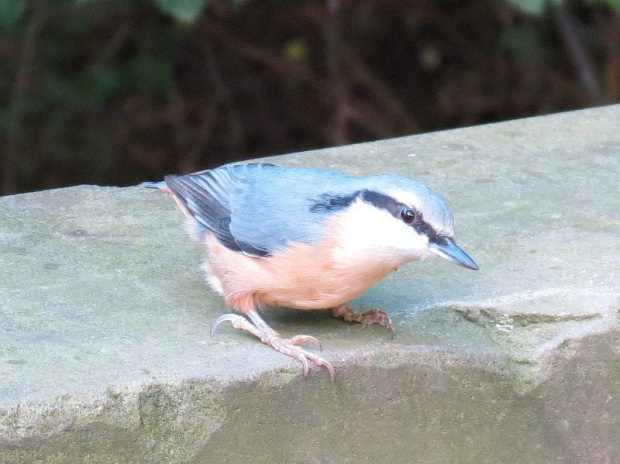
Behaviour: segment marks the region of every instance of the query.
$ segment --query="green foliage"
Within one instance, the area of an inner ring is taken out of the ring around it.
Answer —
[[[148,105],[132,107],[133,102],[150,102],[151,106],[165,105],[167,97],[175,82],[172,51],[192,30],[166,20],[152,2],[120,0],[50,0],[46,3],[15,0],[0,0],[0,23],[6,50],[13,52],[0,60],[0,171],[8,165],[16,183],[26,189],[34,187],[33,180],[47,171],[52,184],[60,171],[62,177],[72,170],[79,171],[86,180],[108,175],[116,157],[124,154],[114,152],[114,147],[124,144],[138,133],[139,129],[130,123],[129,113],[142,114],[148,112]],[[36,22],[45,26],[43,34],[41,27],[32,28]]]
[[[540,16],[544,13],[546,7],[547,1],[545,0],[510,0],[510,3],[514,4],[516,7],[525,12],[533,15]]]
[[[542,16],[545,12],[548,5],[553,3],[557,3],[564,0],[509,0],[510,4],[511,3],[521,10],[529,14],[537,16]]]
[[[508,1],[526,13],[536,16],[543,16],[548,5],[561,2],[566,0],[510,0]],[[602,3],[617,10],[620,10],[620,0],[586,0],[586,2],[591,4]]]
[[[526,63],[532,60],[532,58],[540,54],[543,49],[543,46],[540,29],[531,25],[522,25],[505,30],[499,37],[497,45],[499,50],[508,53],[521,63]]]
[[[12,29],[22,18],[26,9],[26,0],[0,0],[0,27],[3,29]]]
[[[192,23],[199,17],[208,1],[206,0],[154,0],[161,11],[174,17],[181,22]]]
[[[144,96],[149,96],[157,98],[163,98],[172,86],[174,81],[173,68],[172,64],[167,56],[155,54],[141,54],[120,68],[120,75],[124,88],[133,88]]]
[[[586,0],[588,4],[589,3],[592,4],[599,3],[603,3],[614,9],[619,10],[620,10],[620,0]]]
[[[152,0],[163,13],[170,15],[181,22],[190,23],[194,22],[203,12],[209,0]],[[14,27],[25,15],[27,4],[27,0],[0,0],[0,27],[7,29]],[[78,6],[85,4],[94,3],[102,0],[67,0],[67,3],[71,3]],[[233,4],[240,5],[248,0],[233,0]]]
[[[342,59],[335,75],[328,65],[331,53],[325,46],[326,0],[311,3],[305,0],[265,2],[242,0],[0,0],[0,194],[81,182],[125,184],[176,170],[198,169],[241,158],[407,134],[415,130],[430,130],[579,107],[585,99],[581,84],[575,81],[562,40],[558,40],[553,21],[541,19],[558,0],[526,0],[455,2],[341,2],[339,39],[344,46],[336,57]],[[595,17],[600,30],[589,27],[587,43],[603,43],[605,39],[593,37],[615,24],[613,8],[620,9],[620,0],[582,0],[583,22]],[[597,49],[590,49],[599,75],[613,75],[615,61]],[[338,100],[333,96],[342,84],[349,120],[333,128]],[[439,56],[431,74],[423,63],[427,49]],[[617,92],[610,84],[609,101],[615,101]],[[525,14],[514,15],[516,7]]]

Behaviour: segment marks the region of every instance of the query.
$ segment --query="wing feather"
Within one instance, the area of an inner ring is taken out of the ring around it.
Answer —
[[[321,195],[347,195],[355,185],[351,177],[341,173],[303,168],[285,168],[269,164],[252,163],[225,167],[183,176],[167,176],[165,180],[167,185],[180,201],[200,224],[213,232],[220,242],[232,250],[255,256],[265,256],[294,242],[311,244],[319,242],[325,231],[324,222],[329,215],[328,208],[316,208],[317,202],[323,201]]]
[[[165,176],[165,183],[186,208],[198,223],[212,231],[221,243],[235,251],[242,251],[236,242],[230,231],[230,205],[226,191],[218,182],[227,183],[223,175],[214,175],[214,171],[206,171],[197,175],[174,176]]]

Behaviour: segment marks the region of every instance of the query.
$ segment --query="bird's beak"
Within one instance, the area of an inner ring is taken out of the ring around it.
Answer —
[[[429,250],[436,255],[453,263],[466,268],[474,270],[478,270],[479,268],[475,262],[462,250],[454,243],[453,239],[445,237],[443,237],[436,242],[429,242]]]

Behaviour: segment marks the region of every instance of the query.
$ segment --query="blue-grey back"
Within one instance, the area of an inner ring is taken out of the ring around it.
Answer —
[[[391,188],[398,188],[420,194],[434,194],[441,203],[442,198],[420,183],[404,176],[387,175],[356,177],[337,172],[306,168],[288,168],[267,164],[244,164],[223,167],[191,175],[166,177],[166,183],[180,199],[200,224],[213,232],[223,244],[232,249],[253,255],[264,256],[284,247],[291,242],[314,244],[321,240],[325,231],[326,222],[332,214],[345,208],[354,201],[362,190],[375,190],[383,192]]]

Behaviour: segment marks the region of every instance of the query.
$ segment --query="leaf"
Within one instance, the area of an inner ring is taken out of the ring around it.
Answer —
[[[0,27],[4,29],[12,29],[24,15],[26,8],[26,0],[0,0]]]
[[[182,22],[191,23],[195,21],[201,14],[208,0],[155,0],[155,2],[161,11],[174,17]]]
[[[617,10],[620,10],[620,0],[592,0],[588,3],[604,3],[613,8]]]
[[[525,63],[530,61],[535,58],[539,58],[544,48],[540,35],[540,30],[530,25],[524,25],[516,27],[510,28],[506,30],[499,36],[497,44],[499,49],[512,55],[519,63]]]
[[[168,92],[174,81],[174,72],[172,63],[168,56],[158,55],[139,55],[126,65],[122,73],[121,79],[125,81],[127,86],[131,86],[142,94],[158,98],[162,98]]]
[[[544,13],[547,1],[545,0],[510,0],[510,2],[518,8],[526,13],[537,16],[540,16]]]

